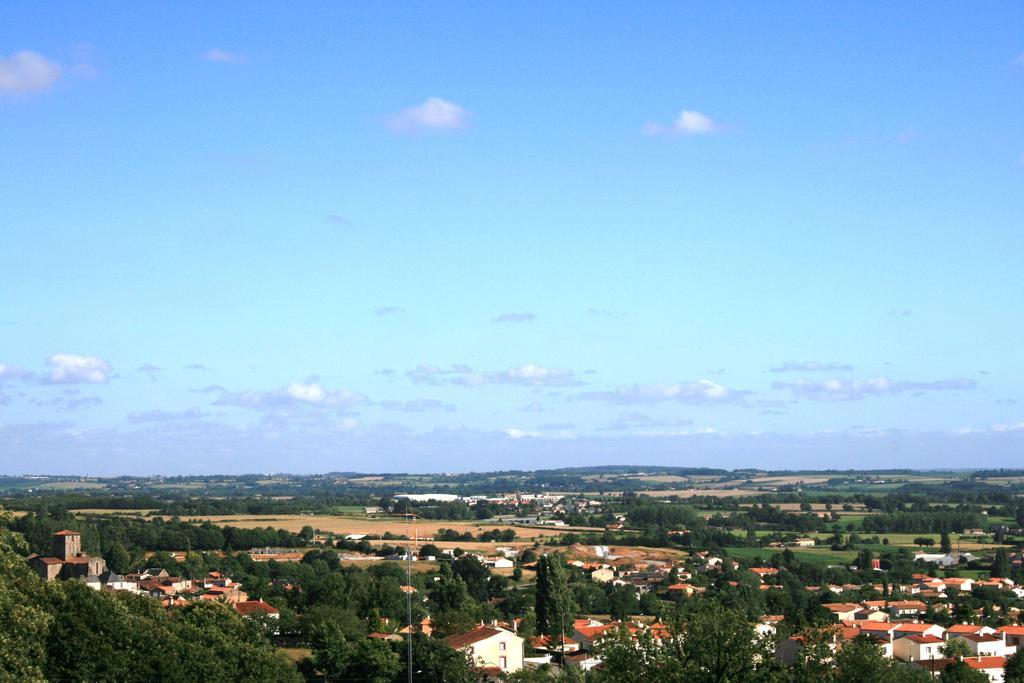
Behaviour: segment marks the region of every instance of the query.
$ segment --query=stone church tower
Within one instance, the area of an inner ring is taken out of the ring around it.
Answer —
[[[81,536],[79,532],[67,530],[54,533],[52,551],[54,556],[64,561],[77,556],[81,553]]]

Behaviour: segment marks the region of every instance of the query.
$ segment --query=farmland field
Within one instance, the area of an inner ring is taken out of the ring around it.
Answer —
[[[539,529],[497,524],[492,525],[475,522],[439,520],[419,520],[412,526],[403,518],[362,519],[353,517],[343,517],[327,515],[220,515],[187,517],[187,521],[201,522],[208,521],[221,526],[233,526],[239,528],[259,528],[270,527],[298,533],[306,525],[337,534],[359,534],[382,535],[389,532],[396,535],[411,535],[416,532],[420,537],[431,536],[441,529],[452,529],[461,533],[470,532],[476,535],[487,531],[513,529],[522,538],[531,538],[562,535],[566,529]]]

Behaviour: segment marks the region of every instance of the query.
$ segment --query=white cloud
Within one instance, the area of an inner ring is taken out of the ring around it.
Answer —
[[[618,387],[610,391],[585,392],[576,397],[583,400],[598,400],[610,403],[624,405],[650,404],[666,401],[672,401],[690,404],[710,404],[741,403],[748,392],[733,390],[707,379],[691,382],[683,382],[664,384],[631,385]]]
[[[541,433],[533,431],[528,431],[516,428],[508,428],[503,431],[509,438],[515,440],[532,437],[534,438],[542,436]]]
[[[470,116],[469,112],[457,104],[445,100],[437,97],[430,97],[422,103],[405,109],[387,117],[386,121],[389,127],[396,132],[411,133],[433,130],[456,130],[464,128],[468,125]]]
[[[242,407],[257,410],[270,411],[281,409],[321,407],[325,409],[343,410],[367,402],[367,397],[361,394],[346,390],[331,391],[314,382],[291,382],[285,387],[268,391],[222,392],[215,405]]]
[[[52,87],[60,77],[61,69],[58,64],[33,51],[23,50],[13,54],[9,57],[0,56],[0,93],[22,94],[46,91]]]
[[[248,63],[248,58],[243,54],[218,48],[213,48],[206,51],[203,55],[203,59],[209,62],[228,64],[244,64]]]
[[[48,358],[47,362],[50,367],[48,379],[49,383],[64,384],[89,383],[104,383],[110,378],[113,371],[112,366],[106,361],[98,357],[69,354],[54,354]]]
[[[705,114],[695,110],[683,109],[672,123],[668,125],[651,122],[644,125],[643,132],[647,135],[704,135],[724,131],[724,126]]]
[[[313,383],[309,384],[305,384],[297,382],[291,382],[286,389],[287,394],[296,400],[317,403],[323,401],[327,397],[327,393],[320,385]]]
[[[800,380],[792,382],[773,382],[772,389],[789,389],[794,397],[822,401],[842,401],[859,400],[871,396],[890,395],[911,392],[915,394],[934,391],[974,390],[978,384],[970,378],[953,378],[928,382],[912,381],[898,381],[883,377],[860,380],[836,378],[819,381]]]

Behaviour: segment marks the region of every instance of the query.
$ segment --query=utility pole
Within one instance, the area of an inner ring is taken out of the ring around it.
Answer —
[[[407,625],[408,629],[407,640],[407,656],[408,678],[409,683],[413,683],[413,637],[412,614],[412,534],[407,533],[406,555],[407,565],[407,586],[409,590],[406,590],[407,604]],[[414,520],[414,513],[406,513],[409,528],[412,528]]]

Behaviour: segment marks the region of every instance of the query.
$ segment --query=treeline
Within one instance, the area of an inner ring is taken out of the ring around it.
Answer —
[[[124,552],[133,560],[141,553],[152,550],[161,551],[213,550],[221,551],[244,550],[255,547],[303,547],[308,540],[302,535],[279,529],[269,528],[244,529],[228,526],[220,527],[208,522],[197,524],[157,517],[149,521],[106,515],[97,515],[80,518],[68,514],[56,515],[30,513],[14,520],[10,525],[13,530],[23,534],[32,552],[48,555],[51,551],[53,533],[68,527],[81,532],[84,550],[107,559],[118,558],[118,565],[125,561]],[[124,571],[125,567],[117,566],[115,570]]]
[[[471,542],[477,540],[487,542],[509,542],[514,541],[517,537],[516,531],[512,529],[497,529],[481,532],[479,536],[475,536],[470,532],[461,532],[451,529],[441,528],[433,535],[434,541],[457,542]]]
[[[983,519],[979,513],[970,511],[935,509],[927,511],[903,511],[887,513],[880,513],[866,516],[862,523],[863,531],[870,533],[947,533],[954,532],[961,533],[966,528],[982,527]]]

